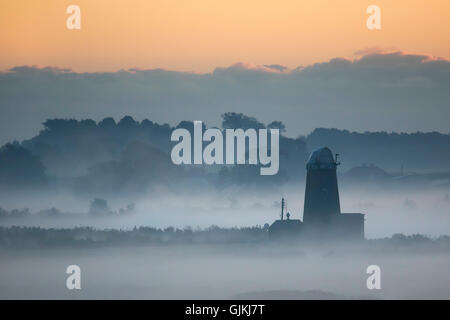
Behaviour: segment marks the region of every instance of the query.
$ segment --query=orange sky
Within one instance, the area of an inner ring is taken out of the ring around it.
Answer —
[[[227,66],[239,61],[257,64],[282,64],[292,68],[337,57],[355,57],[354,52],[362,49],[373,48],[400,50],[450,58],[450,0],[313,0],[95,0],[20,0],[8,1],[2,0],[0,6],[0,71],[18,65],[56,66],[81,71],[113,71],[124,68],[160,68],[189,71],[208,72],[219,66]],[[366,9],[371,3],[381,7],[382,31],[369,31],[366,27]],[[81,7],[82,30],[67,30],[66,25],[66,9],[69,4],[77,4]]]

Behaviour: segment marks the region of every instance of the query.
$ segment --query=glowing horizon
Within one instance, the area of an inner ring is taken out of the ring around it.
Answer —
[[[280,64],[291,69],[340,57],[352,60],[360,56],[362,52],[379,51],[403,51],[450,59],[450,20],[446,18],[450,12],[450,2],[443,0],[435,0],[428,3],[422,0],[398,1],[379,0],[375,1],[344,0],[339,2],[328,0],[320,0],[310,3],[287,0],[277,2],[264,0],[213,2],[205,0],[141,1],[74,0],[46,1],[18,0],[3,4],[0,13],[0,70],[25,65],[48,66],[71,69],[78,72],[113,71],[124,69],[161,69],[204,73],[213,71],[217,67],[225,67],[241,62],[262,66],[268,64]],[[365,9],[373,3],[381,7],[382,30],[369,31],[365,25],[368,15]],[[69,4],[80,5],[82,30],[68,30],[65,24],[69,15],[65,12]]]

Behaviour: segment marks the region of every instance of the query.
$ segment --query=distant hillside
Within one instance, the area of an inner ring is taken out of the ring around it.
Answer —
[[[250,116],[230,112],[222,115],[222,130],[229,128],[278,128],[280,132],[280,170],[276,176],[260,176],[257,166],[174,166],[169,156],[174,143],[170,141],[171,132],[178,127],[193,131],[193,121],[182,121],[175,127],[146,120],[138,122],[128,115],[117,122],[112,118],[106,118],[98,123],[92,120],[50,119],[43,123],[44,128],[38,135],[21,143],[10,144],[0,149],[0,158],[4,160],[0,173],[0,186],[9,189],[16,185],[23,189],[28,185],[40,188],[45,183],[55,186],[64,185],[77,193],[103,195],[120,192],[141,192],[158,185],[182,187],[186,185],[222,188],[235,185],[275,188],[285,183],[303,183],[305,175],[305,165],[309,152],[320,146],[329,146],[333,152],[338,153],[341,165],[338,169],[344,182],[355,184],[365,182],[376,185],[396,184],[411,181],[410,185],[434,185],[449,186],[450,182],[445,172],[450,172],[450,135],[435,132],[406,134],[402,133],[370,132],[360,133],[345,130],[318,128],[306,137],[293,139],[284,136],[285,126],[280,120],[265,124]],[[435,175],[424,176],[431,173]]]
[[[341,166],[341,170],[347,170],[353,167],[365,164],[373,164],[386,170],[392,172],[398,172],[402,170],[411,172],[412,171],[432,172],[435,171],[446,171],[450,170],[450,134],[442,134],[437,132],[423,133],[419,132],[410,134],[402,133],[370,132],[361,133],[344,130],[319,128],[315,130],[305,138],[308,150],[312,150],[320,146],[328,146],[332,151],[340,154]]]

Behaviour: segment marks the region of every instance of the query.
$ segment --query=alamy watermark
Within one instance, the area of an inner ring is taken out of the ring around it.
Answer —
[[[76,289],[77,290],[81,290],[81,268],[77,265],[69,265],[66,270],[66,274],[70,275],[66,278],[66,285],[67,289],[72,290]]]
[[[381,10],[379,6],[375,5],[371,5],[367,7],[366,12],[368,14],[370,14],[366,22],[366,25],[369,30],[381,30]]]
[[[232,165],[236,164],[241,165],[247,164],[252,165],[264,165],[260,169],[260,175],[274,175],[278,173],[279,167],[279,129],[270,129],[270,151],[268,141],[268,129],[261,129],[257,130],[251,128],[244,131],[243,129],[225,129],[225,149],[224,146],[224,139],[222,131],[216,128],[211,128],[204,131],[202,121],[194,121],[193,138],[189,130],[182,128],[175,129],[172,133],[171,140],[178,142],[173,148],[171,154],[172,162],[177,165],[186,164],[205,164],[209,165],[216,164],[221,165],[223,164]],[[208,142],[207,146],[203,147],[203,142]],[[192,149],[193,151],[193,160],[192,157]]]
[[[66,21],[66,25],[67,29],[72,30],[81,30],[81,10],[79,6],[74,4],[70,4],[66,9],[66,14],[70,15]],[[366,10],[366,13],[370,15],[366,21],[366,25],[369,30],[381,30],[381,8],[377,5],[369,5]]]
[[[373,290],[375,289],[380,290],[381,288],[381,268],[377,265],[369,265],[366,270],[366,273],[370,275],[367,279],[366,284],[366,285],[369,290]]]
[[[71,15],[67,18],[66,23],[66,25],[67,29],[72,30],[77,30],[81,29],[81,10],[79,6],[77,5],[69,5],[66,10],[66,13]]]

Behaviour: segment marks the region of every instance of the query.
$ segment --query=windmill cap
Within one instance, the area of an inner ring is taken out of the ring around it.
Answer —
[[[308,170],[311,169],[335,169],[337,164],[336,164],[335,160],[331,151],[328,147],[321,147],[316,149],[311,153],[306,166]]]

